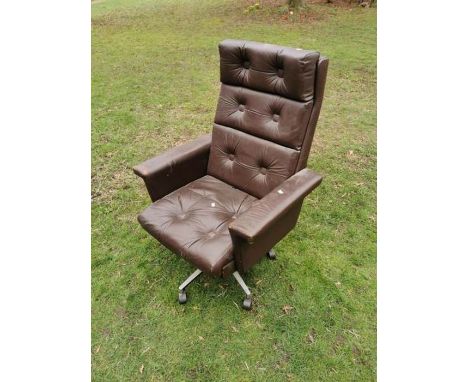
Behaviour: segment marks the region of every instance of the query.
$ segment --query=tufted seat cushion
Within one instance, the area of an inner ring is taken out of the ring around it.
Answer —
[[[231,237],[228,230],[228,225],[241,214],[251,207],[256,198],[214,177],[207,175],[173,192],[152,204],[139,215],[138,219],[143,228],[173,252],[179,254],[203,271],[221,277],[224,266],[233,261],[233,246]]]

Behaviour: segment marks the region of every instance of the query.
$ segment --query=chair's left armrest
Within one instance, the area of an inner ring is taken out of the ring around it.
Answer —
[[[312,190],[319,186],[322,180],[321,176],[307,169],[303,169],[289,178],[256,203],[228,226],[234,243],[234,255],[237,268],[245,272],[262,257],[294,227],[297,221],[303,200]]]
[[[153,202],[196,179],[206,175],[207,166],[211,143],[211,133],[200,137],[190,142],[173,148],[132,168],[134,173],[143,179]]]

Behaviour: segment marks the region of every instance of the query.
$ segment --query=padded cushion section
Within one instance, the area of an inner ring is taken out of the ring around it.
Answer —
[[[316,66],[320,56],[319,52],[297,49],[275,45],[241,40],[224,40],[219,44],[221,82],[227,84],[247,87],[252,89],[280,95],[300,101],[309,101],[313,99]]]
[[[280,144],[299,150],[301,147],[312,108],[312,102],[298,102],[282,97],[256,91],[245,88],[222,84],[215,119],[215,123],[237,129]]]
[[[208,165],[208,173],[256,197],[261,198],[278,185],[294,174],[300,152],[231,128],[215,124],[212,133],[212,143]]]
[[[239,215],[246,211],[257,199],[211,176],[207,175],[190,183],[155,202],[140,214],[138,219],[143,228],[169,249],[183,257],[202,271],[216,275],[221,276],[223,267],[233,260],[233,245],[227,226]]]

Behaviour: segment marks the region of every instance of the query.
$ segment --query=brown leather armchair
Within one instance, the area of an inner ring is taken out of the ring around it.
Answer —
[[[202,272],[215,276],[226,277],[233,274],[247,295],[242,305],[246,310],[252,307],[251,293],[239,273],[246,272],[266,255],[272,260],[276,255],[272,249],[296,224],[304,198],[321,183],[322,177],[305,168],[323,98],[328,65],[328,59],[316,52],[248,41],[226,40],[219,44],[221,89],[212,133],[170,150],[135,167],[134,172],[143,178],[153,203],[137,217],[143,228],[169,249],[198,268],[179,288],[179,303],[187,302],[186,287]]]

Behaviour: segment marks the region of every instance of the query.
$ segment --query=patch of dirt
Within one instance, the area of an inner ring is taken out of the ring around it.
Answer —
[[[339,334],[338,334],[332,344],[332,348],[335,354],[338,353],[343,346],[346,342],[346,338],[343,335]]]
[[[131,167],[125,164],[121,165],[119,170],[113,171],[109,169],[104,165],[99,165],[93,170],[91,182],[92,185],[91,190],[91,198],[92,202],[100,202],[112,200],[112,199],[119,190],[129,188],[131,183],[135,178]]]
[[[299,24],[303,23],[308,24],[326,19],[335,13],[334,8],[340,8],[351,9],[359,6],[356,0],[304,0],[304,6],[298,9],[290,9],[286,0],[243,0],[238,3],[240,14],[243,18],[260,21],[270,20],[271,22],[287,24]]]

